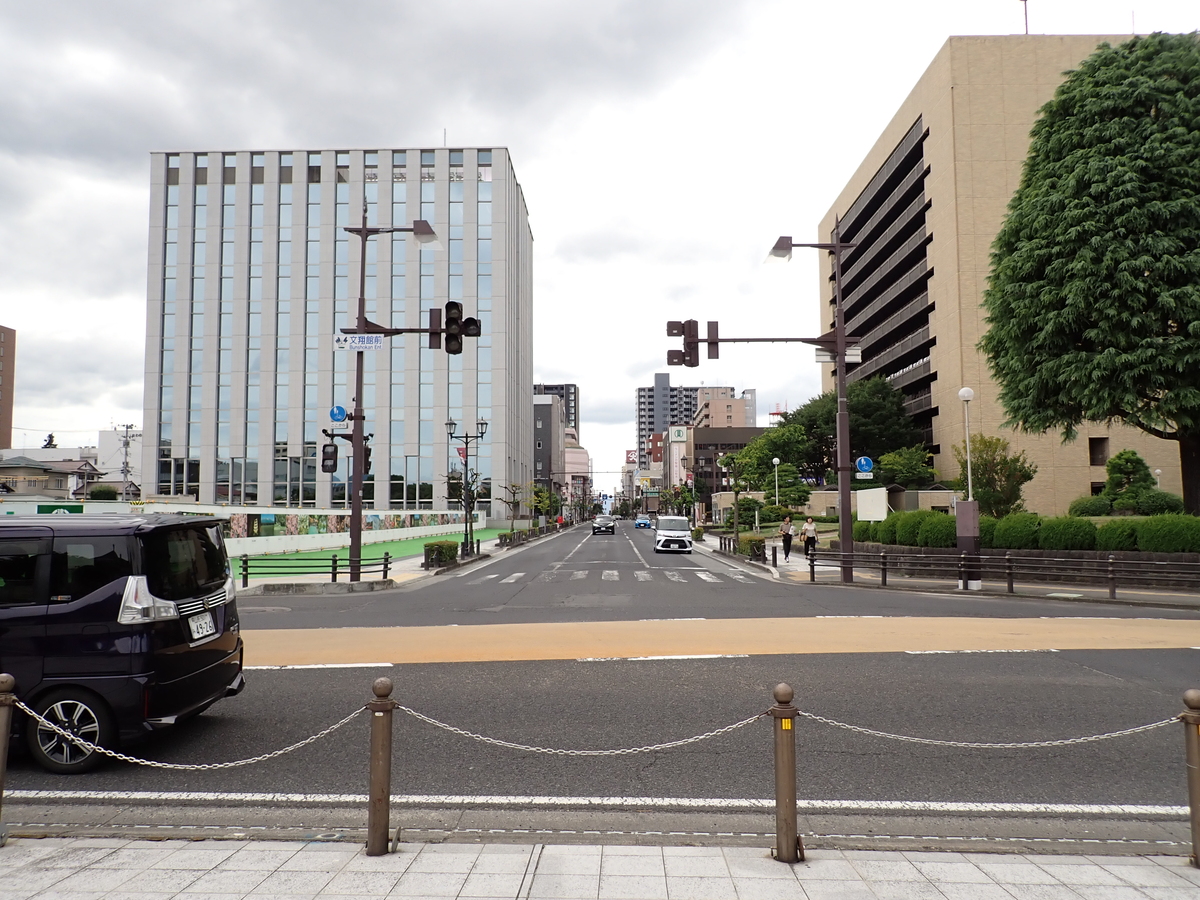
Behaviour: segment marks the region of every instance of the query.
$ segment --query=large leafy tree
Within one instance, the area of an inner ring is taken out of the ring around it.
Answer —
[[[990,326],[980,345],[1001,388],[1000,398],[1012,425],[1031,433],[1057,429],[1069,440],[1083,421],[1124,421],[1152,435],[1178,442],[1187,510],[1200,513],[1200,38],[1195,34],[1137,37],[1115,48],[1105,44],[1066,78],[1034,127],[1021,181],[993,247],[990,281],[983,298]]]
[[[866,456],[878,460],[883,454],[922,442],[923,434],[905,412],[903,394],[881,376],[851,383],[847,387],[847,400],[850,423],[851,457]],[[798,426],[807,437],[808,442],[799,458],[789,460],[798,466],[806,477],[822,481],[836,466],[836,394],[828,391],[782,417],[781,427]]]
[[[1031,463],[1024,452],[1014,456],[1009,451],[1009,442],[1003,438],[975,433],[971,435],[971,480],[974,498],[979,504],[980,514],[1000,519],[1011,513],[1024,511],[1022,492],[1023,486],[1034,478],[1038,467]],[[965,490],[968,486],[965,443],[958,443],[951,448],[960,468],[960,484]]]

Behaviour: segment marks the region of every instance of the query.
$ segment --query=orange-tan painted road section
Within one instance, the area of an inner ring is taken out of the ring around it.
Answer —
[[[410,627],[257,630],[244,632],[247,665],[264,666],[369,663],[433,663],[550,660],[660,656],[873,653],[916,651],[987,651],[1095,649],[1162,649],[1200,647],[1200,620],[1161,619],[1009,618],[791,618],[634,621]]]

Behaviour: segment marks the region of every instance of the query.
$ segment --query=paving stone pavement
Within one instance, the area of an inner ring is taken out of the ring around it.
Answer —
[[[398,853],[368,858],[357,844],[330,842],[136,840],[131,839],[13,839],[0,850],[0,900],[226,900],[394,898],[409,900],[760,900],[1146,900],[1200,900],[1200,872],[1181,857],[1135,857],[1011,855],[975,853],[810,850],[806,862],[791,866],[774,861],[764,849],[740,847],[660,847],[605,845],[405,844]]]

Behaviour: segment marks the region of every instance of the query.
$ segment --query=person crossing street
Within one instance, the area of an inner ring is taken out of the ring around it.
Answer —
[[[806,557],[811,559],[815,556],[818,539],[818,534],[817,527],[812,517],[808,517],[801,528],[801,536],[804,542]]]
[[[791,547],[795,530],[790,515],[785,517],[780,526],[779,533],[782,537],[784,556],[785,563],[789,561]]]

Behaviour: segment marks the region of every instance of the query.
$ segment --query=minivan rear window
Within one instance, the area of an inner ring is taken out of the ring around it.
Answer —
[[[79,599],[133,574],[131,539],[126,536],[70,535],[56,537],[53,544],[50,593],[52,601],[65,602]]]
[[[168,529],[152,532],[143,537],[145,552],[145,572],[150,591],[153,595],[169,601],[179,601],[211,593],[223,585],[227,576],[226,559],[219,535],[219,525],[204,527],[189,527]]]

